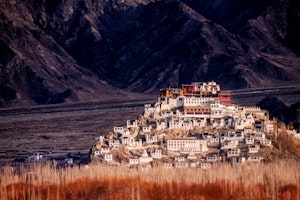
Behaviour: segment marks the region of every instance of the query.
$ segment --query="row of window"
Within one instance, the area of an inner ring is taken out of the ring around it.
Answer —
[[[209,103],[209,99],[205,98],[185,98],[185,103]]]
[[[188,112],[192,111],[191,112],[195,111],[193,112],[198,112],[196,111],[201,112],[201,111],[204,112],[208,112],[211,110],[208,108],[197,108],[199,109],[195,108],[187,108],[186,111]]]
[[[176,144],[185,144],[196,143],[196,140],[171,140],[173,141],[168,141],[168,144],[173,144],[171,143]]]
[[[212,111],[212,114],[222,114],[222,111]]]
[[[208,112],[186,112],[187,115],[191,115],[195,114],[200,115],[209,115],[212,113]]]

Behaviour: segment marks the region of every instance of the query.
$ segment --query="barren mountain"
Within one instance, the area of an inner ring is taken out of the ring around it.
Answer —
[[[116,98],[131,92],[151,93],[162,87],[175,86],[193,81],[218,81],[224,89],[248,88],[296,84],[300,79],[300,5],[296,0],[238,1],[180,0],[79,0],[75,1],[67,0],[22,1],[4,0],[0,7],[0,101],[2,106],[55,103],[106,98]]]

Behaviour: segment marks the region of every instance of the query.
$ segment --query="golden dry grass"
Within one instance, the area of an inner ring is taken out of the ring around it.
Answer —
[[[50,165],[34,165],[30,167],[22,167],[19,169],[8,167],[1,168],[1,179],[0,196],[2,200],[25,199],[108,199],[199,199],[296,199],[300,200],[300,173],[299,162],[293,161],[279,161],[275,163],[246,164],[238,167],[225,164],[215,165],[210,169],[205,171],[191,168],[185,169],[166,169],[161,167],[137,169],[129,169],[125,167],[92,166],[86,167],[80,167],[78,166],[58,169]]]

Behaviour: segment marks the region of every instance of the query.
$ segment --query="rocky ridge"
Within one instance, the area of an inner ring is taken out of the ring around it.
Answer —
[[[153,1],[143,0],[84,0],[72,1],[68,0],[44,1],[6,1],[1,2],[0,27],[0,62],[1,66],[0,81],[0,96],[1,106],[27,105],[56,103],[108,98],[121,98],[132,96],[127,92],[151,93],[162,87],[175,86],[193,81],[217,81],[226,89],[247,88],[295,84],[300,80],[299,36],[300,12],[299,2],[293,0],[285,1],[268,0],[263,2],[244,0],[237,3],[233,1],[181,0]]]

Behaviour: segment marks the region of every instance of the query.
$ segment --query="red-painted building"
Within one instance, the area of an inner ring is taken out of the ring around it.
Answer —
[[[160,90],[160,97],[173,98],[175,98],[179,96],[191,97],[206,98],[212,98],[216,100],[219,100],[220,103],[226,105],[231,105],[231,93],[228,91],[221,91],[220,89],[220,85],[213,81],[211,82],[195,82],[191,84],[183,84],[181,88],[182,89],[170,88]]]
[[[219,102],[222,104],[227,105],[231,105],[231,93],[226,91],[220,91],[218,97]]]
[[[185,95],[191,95],[195,93],[195,87],[196,86],[192,85],[183,84],[182,87],[183,95],[187,96]]]
[[[210,97],[215,98],[213,97],[218,97],[218,93],[220,90],[220,85],[213,81],[211,82],[195,82],[191,84],[183,84],[182,87],[183,95],[187,97],[192,97],[190,96],[199,97]]]

